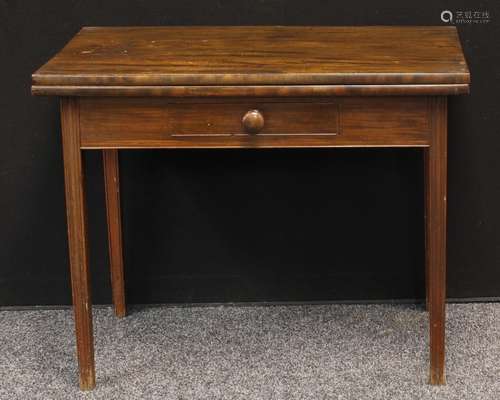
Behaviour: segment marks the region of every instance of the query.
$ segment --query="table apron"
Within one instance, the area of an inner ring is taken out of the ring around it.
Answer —
[[[211,99],[203,98],[183,99],[140,97],[82,97],[77,99],[80,122],[80,146],[84,149],[129,148],[281,148],[312,147],[426,147],[430,145],[432,115],[431,108],[431,97],[425,96],[407,97],[342,97],[320,98],[243,98]],[[247,133],[241,121],[244,114],[251,110],[259,110],[264,118],[264,127],[257,133]]]

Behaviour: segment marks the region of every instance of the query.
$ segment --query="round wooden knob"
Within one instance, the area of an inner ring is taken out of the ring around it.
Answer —
[[[242,123],[246,132],[251,133],[257,133],[263,129],[264,125],[264,118],[259,110],[250,110],[244,115],[242,119]]]

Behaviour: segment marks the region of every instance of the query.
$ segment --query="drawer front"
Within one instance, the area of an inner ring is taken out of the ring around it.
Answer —
[[[161,99],[135,99],[117,100],[104,98],[91,101],[83,99],[81,106],[82,125],[86,134],[94,136],[104,133],[110,135],[126,134],[132,136],[140,135],[144,138],[202,136],[224,136],[258,134],[262,136],[277,135],[337,135],[339,128],[339,119],[338,104],[330,102],[290,102],[284,103],[272,102],[198,103],[167,103]],[[251,120],[252,112],[261,117],[261,126],[257,132],[245,127],[245,121]]]
[[[165,98],[134,98],[91,97],[79,99],[80,115],[81,143],[82,148],[191,147],[322,147],[369,145],[425,145],[429,135],[428,99],[424,97],[406,98],[346,98],[324,99],[228,99],[223,102],[206,100],[174,100]]]

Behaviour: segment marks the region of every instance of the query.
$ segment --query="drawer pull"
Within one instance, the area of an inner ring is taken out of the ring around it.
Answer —
[[[249,111],[244,115],[242,119],[242,123],[246,132],[255,134],[261,131],[264,126],[264,118],[260,111],[255,109]]]

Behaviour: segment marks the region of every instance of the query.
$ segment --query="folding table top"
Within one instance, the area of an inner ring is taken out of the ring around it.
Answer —
[[[33,94],[79,94],[79,87],[181,86],[298,85],[443,85],[453,89],[450,94],[468,92],[469,72],[455,27],[413,27],[381,26],[351,27],[299,27],[265,26],[216,27],[191,26],[187,27],[85,27],[53,58],[33,74]]]

